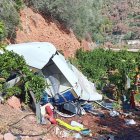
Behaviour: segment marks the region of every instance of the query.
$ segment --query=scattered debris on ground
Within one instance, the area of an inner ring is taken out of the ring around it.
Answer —
[[[35,71],[33,75],[41,75],[44,80],[48,84],[41,93],[41,97],[39,101],[33,91],[35,91],[36,87],[32,87],[29,91],[27,91],[27,87],[24,89],[25,85],[28,86],[29,88],[29,81],[24,83],[23,77],[26,79],[26,75],[21,74],[17,76],[16,72],[11,76],[15,76],[10,79],[2,80],[2,89],[10,89],[10,88],[18,85],[21,79],[22,87],[20,83],[20,85],[25,93],[21,96],[10,96],[8,100],[5,100],[6,90],[2,90],[0,94],[0,138],[6,140],[51,140],[55,139],[56,140],[65,139],[69,140],[73,139],[96,140],[140,140],[140,108],[139,103],[136,105],[134,97],[135,93],[136,92],[132,91],[129,106],[130,107],[124,110],[123,111],[122,107],[117,108],[113,105],[118,101],[116,101],[107,97],[103,99],[101,94],[96,90],[96,86],[90,81],[74,66],[65,60],[64,56],[58,52],[52,44],[44,42],[36,42],[32,43],[26,43],[14,45],[10,45],[7,49],[10,51],[14,51],[20,55],[23,55],[26,61],[32,70],[28,71],[31,77],[30,71]],[[24,96],[29,92],[30,101],[27,107],[22,101]],[[31,82],[35,79],[32,77]],[[37,89],[38,87],[39,83],[37,83]],[[118,105],[123,106],[122,103]],[[40,57],[34,57],[35,55]]]
[[[0,103],[0,113],[1,111],[0,119],[1,117],[0,126],[0,133],[1,133],[0,137],[4,137],[4,140],[14,140],[14,138],[24,140],[42,140],[52,140],[54,139],[59,140],[63,138],[64,139],[70,140],[75,138],[87,140],[100,140],[109,138],[112,140],[123,140],[121,139],[128,140],[139,140],[140,138],[140,121],[139,117],[140,113],[139,111],[131,110],[128,111],[132,113],[124,113],[121,110],[119,116],[111,117],[109,111],[102,108],[98,108],[98,111],[102,112],[104,114],[104,118],[97,115],[95,115],[91,113],[86,113],[86,115],[79,116],[79,115],[69,118],[65,118],[54,113],[55,118],[59,118],[59,120],[61,120],[67,124],[62,125],[64,126],[58,124],[51,124],[51,122],[47,118],[45,124],[37,124],[36,116],[35,115],[29,107],[24,108],[24,110],[17,110],[13,108],[6,103],[4,105]],[[69,129],[64,125],[69,124],[69,126],[77,128],[76,130],[77,131]],[[86,128],[83,132],[82,134],[78,129],[83,129],[83,127]],[[13,136],[9,138],[11,139],[6,139],[10,136]]]

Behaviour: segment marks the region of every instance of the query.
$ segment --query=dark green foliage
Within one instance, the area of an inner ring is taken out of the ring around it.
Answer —
[[[4,28],[5,32],[5,37],[14,38],[15,36],[15,32],[16,28],[19,23],[19,15],[16,8],[15,7],[16,3],[12,0],[1,0],[0,3],[0,21],[2,21],[4,25],[5,29]]]
[[[140,61],[139,63],[140,55],[139,53],[135,53],[129,52],[124,50],[119,52],[115,52],[110,50],[96,49],[91,52],[85,52],[81,50],[77,51],[76,56],[77,59],[76,59],[78,66],[87,77],[93,79],[91,80],[97,84],[97,85],[102,83],[102,78],[107,76],[109,83],[114,84],[118,87],[119,91],[125,90],[126,78],[127,75],[131,80],[131,87],[132,85],[133,87],[135,78],[136,72],[135,68],[140,67]],[[113,70],[114,74],[109,73]]]
[[[25,60],[17,54],[12,52],[8,52],[6,51],[7,52],[1,55],[0,56],[0,76],[6,79],[10,76],[10,73],[18,71],[20,71],[26,63],[25,64]]]
[[[28,79],[26,83],[25,84],[25,88],[26,92],[30,91],[30,90],[34,93],[35,93],[36,100],[39,101],[43,92],[44,88],[45,90],[44,80],[41,80],[44,78],[37,76],[39,75],[34,75],[33,77],[33,74],[30,78],[29,76]],[[28,100],[25,101],[28,102]]]
[[[26,64],[26,63],[23,57],[11,51],[6,51],[5,53],[0,55],[0,78],[2,78],[6,80],[4,81],[0,81],[0,92],[6,93],[5,96],[6,99],[13,95],[16,95],[21,94],[21,90],[20,87],[16,86],[9,88],[5,87],[4,85],[6,81],[10,76],[13,73],[17,74],[16,75],[21,77],[21,81],[20,81],[22,84],[26,93],[24,96],[25,96],[26,104],[28,100],[29,102],[29,95],[28,95],[31,90],[35,95],[37,101],[39,101],[42,96],[42,94],[46,86],[46,84],[45,80],[41,76],[37,75],[34,74],[29,68]]]
[[[15,7],[17,10],[18,11],[22,8],[24,4],[23,5],[23,0],[13,0],[15,3]]]
[[[0,22],[0,41],[1,41],[5,38],[6,34],[4,23],[1,21]]]
[[[92,79],[94,82],[98,82],[99,78],[100,80],[101,75],[104,76],[102,75],[106,75],[106,69],[105,64],[106,62],[104,60],[104,52],[106,52],[102,49],[98,50],[97,48],[94,52],[95,53],[91,52],[87,52],[85,53],[84,51],[80,50],[77,52],[76,57],[78,60],[82,60],[80,61],[78,61],[78,63],[81,69],[86,75],[87,77]],[[95,62],[96,59],[96,64]]]
[[[126,34],[125,35],[123,39],[126,40],[131,40],[133,35],[133,33],[131,31]]]
[[[20,95],[22,91],[21,90],[19,87],[15,86],[14,87],[8,88],[2,91],[5,93],[6,93],[5,99],[7,99],[12,96],[15,95]]]
[[[140,27],[140,22],[130,22],[129,26],[132,27],[132,26],[136,26]]]

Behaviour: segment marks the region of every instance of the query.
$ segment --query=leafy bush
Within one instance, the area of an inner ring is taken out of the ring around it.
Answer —
[[[131,87],[132,89],[134,84],[136,72],[135,68],[139,67],[140,69],[140,64],[139,60],[140,58],[139,53],[135,53],[124,51],[125,50],[118,52],[114,52],[110,50],[96,49],[90,52],[85,52],[81,50],[78,50],[76,54],[76,59],[78,66],[87,77],[93,79],[91,80],[97,84],[103,84],[102,82],[102,78],[106,76],[110,84],[115,84],[119,90],[119,92],[121,92],[126,89],[125,88],[126,80],[126,76],[128,76],[131,80]],[[113,70],[114,74],[109,73]]]
[[[2,21],[5,27],[5,36],[10,38],[14,38],[15,36],[15,32],[16,28],[19,23],[19,15],[17,9],[15,7],[16,4],[15,3],[13,0],[1,0],[0,3],[0,21]]]
[[[15,86],[14,87],[8,88],[2,91],[6,93],[5,98],[6,99],[7,99],[14,95],[20,95],[22,91],[21,90],[19,87]]]
[[[13,0],[15,3],[15,7],[17,10],[18,11],[22,8],[24,4],[23,1],[24,0]]]
[[[6,99],[13,95],[16,95],[21,94],[21,90],[20,87],[16,86],[16,85],[10,88],[8,88],[4,86],[6,81],[14,74],[16,74],[16,76],[20,76],[22,85],[23,85],[24,89],[24,91],[27,93],[25,94],[24,95],[26,103],[29,101],[29,92],[32,91],[35,95],[37,101],[41,100],[42,94],[46,86],[46,84],[45,80],[41,76],[37,75],[34,74],[29,68],[26,64],[26,63],[22,56],[20,56],[17,54],[11,51],[6,51],[5,53],[0,55],[0,78],[5,80],[0,81],[0,89],[2,93],[6,93],[5,96]]]
[[[1,41],[5,38],[6,34],[4,23],[1,21],[0,24],[0,41]]]
[[[132,32],[131,31],[126,34],[125,35],[123,39],[126,40],[130,40],[132,37]]]

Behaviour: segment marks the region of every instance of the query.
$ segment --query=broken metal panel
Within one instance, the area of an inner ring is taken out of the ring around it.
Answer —
[[[87,79],[88,78],[84,76],[76,67],[72,65],[72,69],[75,74],[76,75],[78,79],[78,83],[79,83],[82,89],[82,93],[80,97],[80,99],[91,101],[100,100],[102,100],[102,95],[97,92],[95,87],[94,83],[93,83]]]
[[[24,56],[24,60],[25,59],[27,64],[30,66],[34,67],[35,68],[42,69],[49,61],[53,54],[54,55],[56,53],[56,49],[51,43],[45,42],[31,42],[29,43],[25,43],[9,45],[6,49],[10,51],[11,51],[11,50],[20,55]]]
[[[66,78],[73,87],[76,86],[76,85],[78,81],[77,77],[75,76],[73,72],[68,66],[66,62],[62,61],[62,60],[59,55],[55,55],[52,59],[57,66]]]
[[[55,55],[52,59],[57,66],[68,81],[76,94],[77,94],[77,97],[80,97],[81,96],[81,92],[82,90],[79,84],[78,85],[78,80],[74,73],[73,72],[69,67],[62,57],[63,56],[57,55]]]
[[[20,80],[22,78],[19,77],[17,77],[15,78],[11,80],[10,80],[4,84],[5,89],[6,88],[10,88],[17,84]]]

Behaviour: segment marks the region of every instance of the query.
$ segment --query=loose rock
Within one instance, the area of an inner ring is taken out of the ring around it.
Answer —
[[[20,110],[21,109],[21,105],[20,101],[17,97],[13,96],[11,98],[7,100],[7,103],[12,107],[15,109]]]
[[[4,140],[15,140],[17,138],[15,136],[10,133],[6,133],[5,135],[4,133]]]
[[[3,136],[4,135],[0,134],[0,140],[3,140]]]

